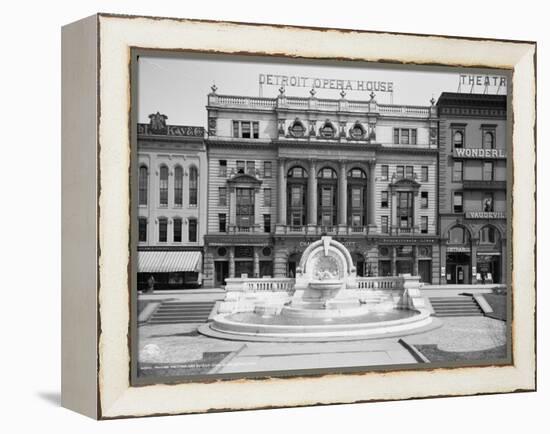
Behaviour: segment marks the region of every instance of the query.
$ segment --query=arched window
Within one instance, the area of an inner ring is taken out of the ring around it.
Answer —
[[[318,178],[329,179],[337,179],[337,174],[335,170],[329,167],[324,167],[318,171]]]
[[[306,198],[307,196],[307,183],[308,173],[302,166],[294,166],[287,171],[287,223],[291,226],[302,226],[306,224],[307,212]]]
[[[176,166],[174,173],[174,204],[177,206],[182,206],[183,202],[183,170],[181,166]]]
[[[496,229],[492,226],[487,225],[482,228],[481,229],[479,235],[479,240],[480,244],[496,244],[498,240],[498,233]]]
[[[470,241],[469,240],[469,234],[463,227],[459,226],[454,226],[456,227],[451,228],[449,232],[449,243],[452,244],[465,244]]]
[[[168,206],[168,178],[169,174],[168,167],[164,165],[160,168],[159,199],[160,206]]]
[[[486,149],[490,149],[494,148],[494,135],[492,132],[486,131],[483,135],[483,148]]]
[[[453,144],[454,148],[463,148],[464,146],[464,135],[462,131],[455,131],[454,135],[453,136]]]
[[[358,277],[363,277],[366,275],[365,270],[365,260],[364,256],[360,253],[355,251],[352,255],[352,259],[353,263],[356,268],[356,273]]]
[[[148,170],[146,166],[142,165],[139,169],[139,181],[138,179],[139,187],[139,192],[138,205],[147,205],[148,199]]]
[[[367,178],[366,174],[363,169],[358,168],[354,168],[349,171],[348,172],[348,178],[361,179],[365,179]]]
[[[303,167],[299,166],[295,166],[288,170],[287,177],[292,178],[306,178],[308,177],[308,173]]]
[[[146,242],[147,240],[147,218],[143,217],[139,217],[138,229],[139,237],[139,242]]]
[[[191,166],[189,170],[189,205],[193,206],[197,206],[198,183],[198,171],[195,166]]]

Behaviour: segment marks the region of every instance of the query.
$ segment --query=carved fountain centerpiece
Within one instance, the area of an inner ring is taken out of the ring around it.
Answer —
[[[248,278],[235,279],[235,286],[227,295],[224,307],[225,311],[214,317],[212,322],[199,328],[200,333],[216,337],[249,340],[285,341],[346,340],[405,334],[423,327],[433,327],[434,323],[428,310],[414,307],[411,289],[403,276],[399,288],[373,293],[369,302],[369,292],[358,288],[356,270],[349,252],[344,244],[325,236],[306,247],[297,269],[293,290],[281,294],[246,292]]]

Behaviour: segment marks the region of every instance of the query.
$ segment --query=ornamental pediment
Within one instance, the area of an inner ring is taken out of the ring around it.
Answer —
[[[252,175],[244,173],[245,174],[241,173],[235,175],[231,178],[227,180],[228,185],[237,184],[241,185],[245,184],[247,185],[256,187],[261,185],[262,181]]]

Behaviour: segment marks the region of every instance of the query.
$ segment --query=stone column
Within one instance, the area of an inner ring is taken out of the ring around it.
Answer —
[[[307,221],[308,225],[317,225],[317,185],[316,168],[316,164],[314,160],[310,160],[309,169],[308,179],[307,194]]]
[[[259,255],[258,248],[256,247],[254,247],[253,256],[253,277],[257,278],[260,274]]]
[[[338,225],[343,226],[347,226],[347,181],[346,164],[344,161],[340,161],[339,169],[338,184]]]
[[[287,188],[286,169],[286,165],[284,159],[279,159],[278,164],[278,219],[277,223],[280,225],[287,225],[286,219],[287,211],[286,200]]]
[[[442,240],[440,247],[440,261],[439,280],[438,278],[439,284],[446,284],[447,280],[446,276],[448,271],[447,272],[446,264],[447,248],[446,241]]]
[[[260,207],[260,188],[255,188],[254,191],[254,223],[252,227],[251,226],[251,231],[256,232],[260,232],[261,228]]]
[[[374,229],[376,228],[376,208],[377,204],[376,197],[376,186],[375,167],[375,163],[373,160],[369,165],[368,191],[367,194],[367,207],[368,225]]]
[[[235,187],[229,187],[229,225],[231,226],[236,225],[236,191]]]
[[[230,278],[234,278],[235,276],[235,257],[234,246],[230,246],[229,248],[228,246],[229,254],[229,276]]]
[[[396,249],[395,247],[391,247],[392,255],[392,276],[397,276],[397,271],[396,262],[397,264],[396,257]]]
[[[501,246],[500,267],[500,283],[503,284],[507,283],[507,251],[506,240],[504,237],[501,241]]]
[[[479,240],[475,239],[471,239],[471,267],[469,271],[470,277],[470,281],[465,283],[470,283],[474,284],[477,283],[477,277],[476,275],[478,271],[477,270],[477,247]],[[474,273],[474,268],[476,273],[475,275]]]
[[[413,267],[412,274],[413,276],[417,276],[419,275],[418,260],[418,246],[414,245],[416,246],[413,246],[413,252],[412,250],[413,256]]]

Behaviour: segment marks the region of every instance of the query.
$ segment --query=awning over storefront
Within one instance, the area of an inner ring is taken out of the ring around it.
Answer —
[[[200,272],[202,260],[202,253],[198,251],[138,251],[138,272],[160,273],[167,272]]]

